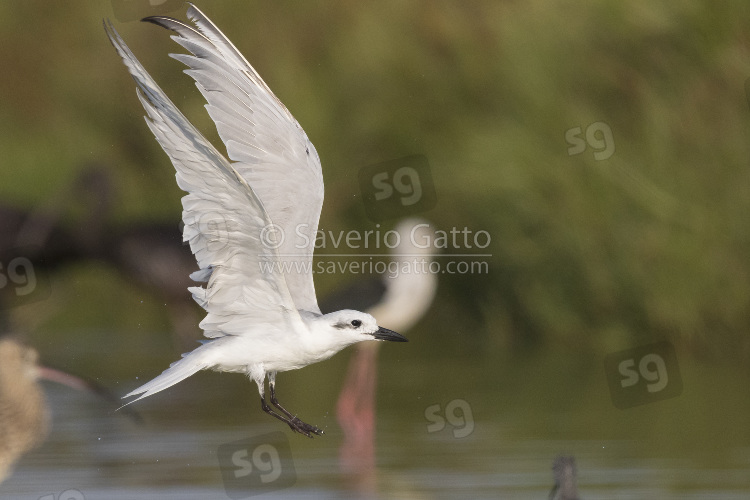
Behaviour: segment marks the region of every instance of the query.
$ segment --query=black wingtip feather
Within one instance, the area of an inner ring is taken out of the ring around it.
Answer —
[[[166,16],[147,16],[149,17],[142,18],[140,22],[145,22],[152,23],[170,30],[175,31],[170,25],[173,23],[183,24],[182,22],[174,18]]]
[[[167,16],[148,16],[140,20],[143,22],[148,22],[154,24],[172,31],[183,37],[188,37],[188,31],[210,42],[208,38],[193,27],[183,21]]]

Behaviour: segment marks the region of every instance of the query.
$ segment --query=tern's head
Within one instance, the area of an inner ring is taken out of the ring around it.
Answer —
[[[336,336],[351,341],[347,343],[354,343],[366,340],[381,340],[401,342],[409,341],[403,336],[393,331],[378,326],[374,317],[369,314],[353,310],[342,310],[324,315],[320,319]]]

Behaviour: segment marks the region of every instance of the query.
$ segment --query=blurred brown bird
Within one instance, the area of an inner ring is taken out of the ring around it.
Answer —
[[[24,345],[12,336],[0,337],[0,482],[10,474],[13,465],[19,457],[41,443],[47,435],[49,427],[49,415],[42,390],[38,383],[40,372],[37,364],[38,354],[34,349]]]
[[[0,339],[0,483],[11,473],[14,463],[23,455],[42,443],[49,432],[50,416],[42,388],[38,381],[45,380],[68,386],[75,389],[95,394],[111,403],[113,409],[119,402],[119,398],[106,389],[96,383],[59,370],[40,365],[37,351],[23,342],[20,337],[12,334],[1,334]],[[130,408],[123,413],[137,423],[142,421],[141,417]]]

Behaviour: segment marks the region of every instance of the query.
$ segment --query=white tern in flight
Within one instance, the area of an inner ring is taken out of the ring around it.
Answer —
[[[312,273],[312,258],[324,193],[321,164],[317,152],[296,120],[231,42],[200,10],[190,3],[187,14],[192,24],[168,17],[150,17],[142,19],[176,32],[172,38],[192,54],[170,54],[190,68],[186,70],[208,103],[206,107],[227,150],[228,160],[190,123],[144,69],[109,21],[104,24],[107,34],[137,84],[137,94],[147,113],[146,122],[175,167],[178,186],[189,194],[182,197],[183,240],[188,242],[200,268],[190,278],[207,285],[189,288],[194,300],[208,312],[200,325],[208,339],[155,378],[124,396],[141,395],[133,402],[163,390],[204,369],[245,374],[258,385],[263,410],[309,438],[324,431],[299,419],[278,403],[275,391],[276,373],[297,369],[329,358],[347,346],[366,340],[408,341],[400,334],[379,326],[371,315],[350,309],[322,315],[316,299]],[[265,378],[269,381],[271,407],[265,400]]]

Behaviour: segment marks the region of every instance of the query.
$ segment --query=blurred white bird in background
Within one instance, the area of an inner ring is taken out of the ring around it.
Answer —
[[[353,286],[326,300],[325,310],[331,309],[344,300],[354,300],[380,323],[389,325],[403,332],[410,330],[427,313],[435,297],[438,279],[436,274],[428,270],[437,249],[431,243],[436,239],[429,223],[423,219],[409,218],[399,222],[395,229],[399,236],[399,244],[390,250],[396,272],[391,275],[386,274],[369,286],[362,286],[361,281],[355,282]],[[378,343],[359,344],[350,360],[347,375],[337,403],[337,419],[344,433],[344,441],[340,448],[340,469],[352,477],[354,489],[362,493],[376,492],[375,439],[375,420]]]
[[[209,104],[205,107],[214,121],[232,164],[219,153],[173,104],[138,61],[110,23],[105,23],[106,32],[137,84],[138,96],[147,113],[147,123],[176,168],[178,186],[188,193],[183,199],[184,241],[188,241],[201,269],[190,276],[193,280],[207,283],[206,287],[190,287],[193,297],[208,313],[200,325],[208,340],[154,379],[126,395],[143,398],[168,388],[202,369],[243,373],[257,383],[263,410],[309,438],[324,431],[299,419],[278,403],[275,391],[275,374],[324,360],[347,346],[367,340],[407,341],[402,335],[379,326],[371,315],[348,309],[323,315],[318,307],[312,276],[312,258],[323,197],[322,170],[318,154],[299,124],[230,41],[201,11],[191,4],[186,13],[195,26],[167,17],[149,17],[144,20],[177,32],[173,39],[193,54],[171,54],[190,68],[185,72],[192,77]],[[269,380],[271,408],[265,401],[265,377]]]

